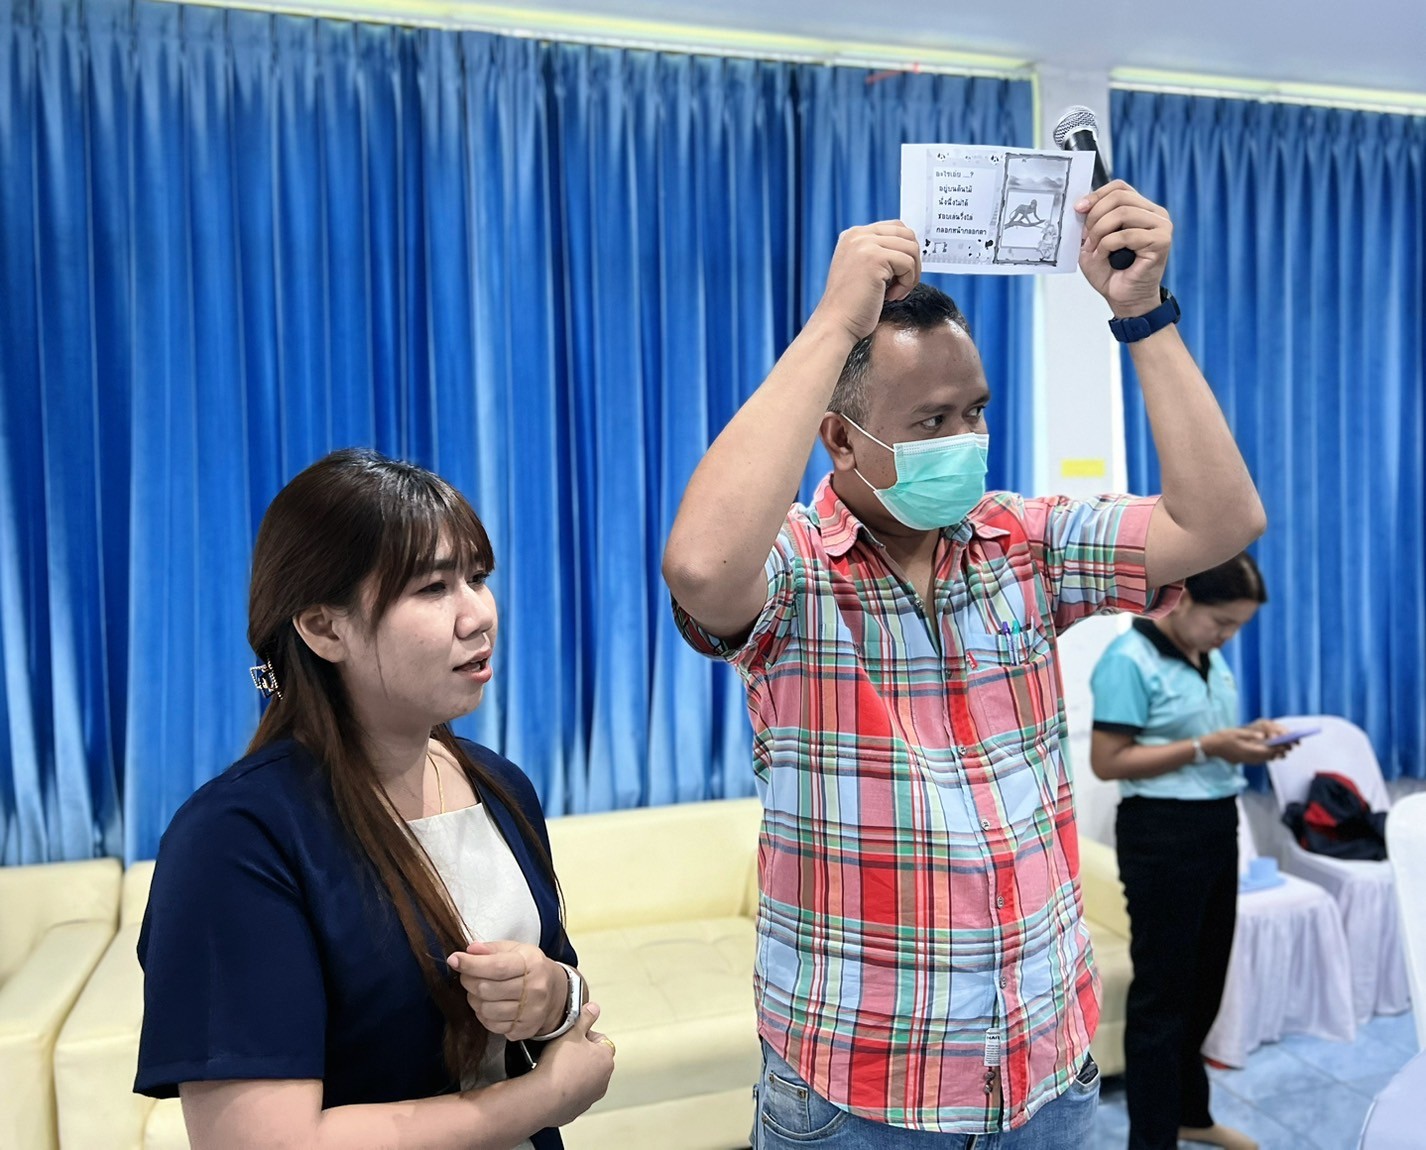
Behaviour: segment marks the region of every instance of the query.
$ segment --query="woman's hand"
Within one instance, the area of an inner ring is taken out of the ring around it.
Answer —
[[[1259,732],[1265,740],[1289,734],[1289,728],[1270,719],[1260,718],[1247,725],[1249,729]],[[1288,744],[1289,749],[1296,744]]]
[[[1237,764],[1258,764],[1280,758],[1287,752],[1289,746],[1268,746],[1265,740],[1279,733],[1279,729],[1267,730],[1258,725],[1268,721],[1260,720],[1255,724],[1242,727],[1221,729],[1203,737],[1201,743],[1205,753],[1209,756]]]
[[[590,1029],[599,1014],[599,1007],[593,1002],[584,1006],[572,1029],[544,1046],[537,1066],[529,1077],[543,1079],[545,1088],[549,1091],[554,1110],[549,1124],[556,1126],[567,1124],[582,1114],[605,1094],[614,1069],[614,1044],[612,1039]]]
[[[569,992],[569,982],[564,968],[550,959],[535,945],[507,940],[472,942],[464,951],[450,955],[446,963],[458,973],[471,1008],[488,1031],[512,1041],[527,1039],[557,1028],[564,1018]]]

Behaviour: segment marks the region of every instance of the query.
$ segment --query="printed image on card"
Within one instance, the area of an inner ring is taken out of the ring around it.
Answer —
[[[1053,266],[1058,263],[1061,238],[1061,225],[1070,174],[1071,153],[1062,152],[1056,155],[1007,154],[996,250],[997,261]]]
[[[921,242],[924,270],[990,274],[1074,271],[1083,224],[1071,206],[1089,190],[1093,156],[1085,153],[932,144],[902,146],[901,219],[915,230]]]

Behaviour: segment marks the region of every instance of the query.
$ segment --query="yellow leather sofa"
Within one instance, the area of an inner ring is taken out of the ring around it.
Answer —
[[[1114,1075],[1124,1073],[1124,1025],[1127,994],[1132,975],[1129,947],[1130,931],[1126,904],[1114,849],[1096,841],[1080,838],[1081,880],[1084,915],[1091,934],[1094,953],[1102,981],[1100,1022],[1090,1048],[1103,1074]]]
[[[51,1150],[58,1145],[52,1054],[59,1031],[114,932],[117,919],[121,868],[116,859],[0,868],[0,1146],[28,1150]]]
[[[752,799],[687,804],[550,820],[552,848],[566,903],[567,924],[607,1030],[618,1044],[618,1070],[606,1098],[563,1133],[568,1150],[723,1150],[746,1145],[752,1117],[751,1094],[760,1059],[752,1005],[753,917],[756,905],[756,846],[761,807]],[[135,948],[154,863],[135,863],[124,874],[119,927],[60,1035],[53,1058],[62,1145],[83,1150],[184,1150],[188,1145],[178,1101],[154,1101],[132,1093],[142,1012],[143,978]]]
[[[182,1150],[188,1145],[177,1100],[159,1102],[133,1093],[143,998],[143,978],[135,950],[153,871],[152,861],[134,863],[123,872],[118,928],[59,1035],[53,1059],[61,1145],[66,1150],[156,1150],[164,1146]]]
[[[618,1044],[617,1070],[606,1097],[563,1133],[568,1150],[729,1150],[747,1145],[759,1056],[752,997],[757,833],[762,811],[757,799],[739,799],[551,819],[551,848],[563,888],[568,926],[606,1030]],[[54,1051],[54,1076],[62,1145],[90,1150],[184,1150],[188,1145],[177,1100],[155,1102],[131,1093],[142,1008],[142,975],[134,952],[154,864],[133,864],[124,875],[119,928],[64,1026]],[[1124,1003],[1130,975],[1127,916],[1112,847],[1081,840],[1083,901],[1104,985],[1103,1017],[1092,1047],[1105,1074],[1122,1073]]]
[[[597,1025],[617,1042],[616,1072],[605,1097],[563,1133],[567,1150],[726,1150],[747,1145],[753,1117],[752,1090],[761,1066],[751,990],[757,886],[756,853],[761,806],[757,799],[736,799],[561,818],[550,821],[551,848],[566,902],[568,930],[602,1017]]]
[[[762,809],[755,799],[556,819],[550,825],[552,849],[567,903],[569,929],[602,1015],[600,1024],[618,1043],[617,1071],[606,1097],[564,1133],[569,1150],[715,1150],[746,1146],[752,1115],[751,1089],[760,1065],[751,987],[757,893],[756,838]],[[1113,849],[1097,842],[1081,841],[1083,907],[1103,983],[1101,1021],[1091,1048],[1104,1074],[1122,1074],[1125,1000],[1131,975],[1128,917]],[[742,903],[733,898],[742,874]]]

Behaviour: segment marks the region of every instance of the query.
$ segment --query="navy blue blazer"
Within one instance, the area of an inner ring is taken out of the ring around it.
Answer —
[[[178,811],[162,838],[137,952],[145,973],[145,1001],[135,1091],[156,1097],[173,1097],[182,1082],[233,1079],[321,1079],[325,1107],[418,1099],[456,1090],[442,1057],[444,1021],[429,993],[389,898],[337,818],[332,793],[312,755],[292,740],[282,740],[241,760],[197,791]],[[521,867],[540,915],[542,951],[559,962],[577,962],[561,924],[556,890],[537,865],[510,809],[481,787],[484,802]],[[508,789],[548,850],[545,820],[534,787],[514,764],[481,745],[463,741],[463,748]],[[563,1144],[552,1128],[532,1137],[536,1150],[558,1150]],[[453,976],[434,946],[431,959],[448,978]]]

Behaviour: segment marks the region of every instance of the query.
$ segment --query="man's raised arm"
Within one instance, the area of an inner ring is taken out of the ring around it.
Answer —
[[[1173,323],[1129,344],[1160,462],[1163,496],[1151,519],[1145,552],[1147,583],[1156,587],[1177,581],[1226,561],[1260,536],[1266,528],[1266,516],[1258,492],[1211,389],[1181,339]],[[1106,299],[1117,317],[1143,316],[1159,306],[1159,290],[1173,230],[1168,213],[1119,180],[1089,195],[1080,265],[1085,276]],[[1107,255],[1119,247],[1133,247],[1137,257],[1127,270],[1111,270]]]
[[[920,277],[919,249],[913,231],[894,220],[847,230],[839,238],[822,298],[808,322],[761,385],[714,441],[690,478],[664,551],[662,571],[675,600],[708,632],[724,638],[745,633],[764,607],[768,591],[763,570],[808,462],[823,417],[844,364],[854,344],[875,329],[884,301],[904,298]]]

